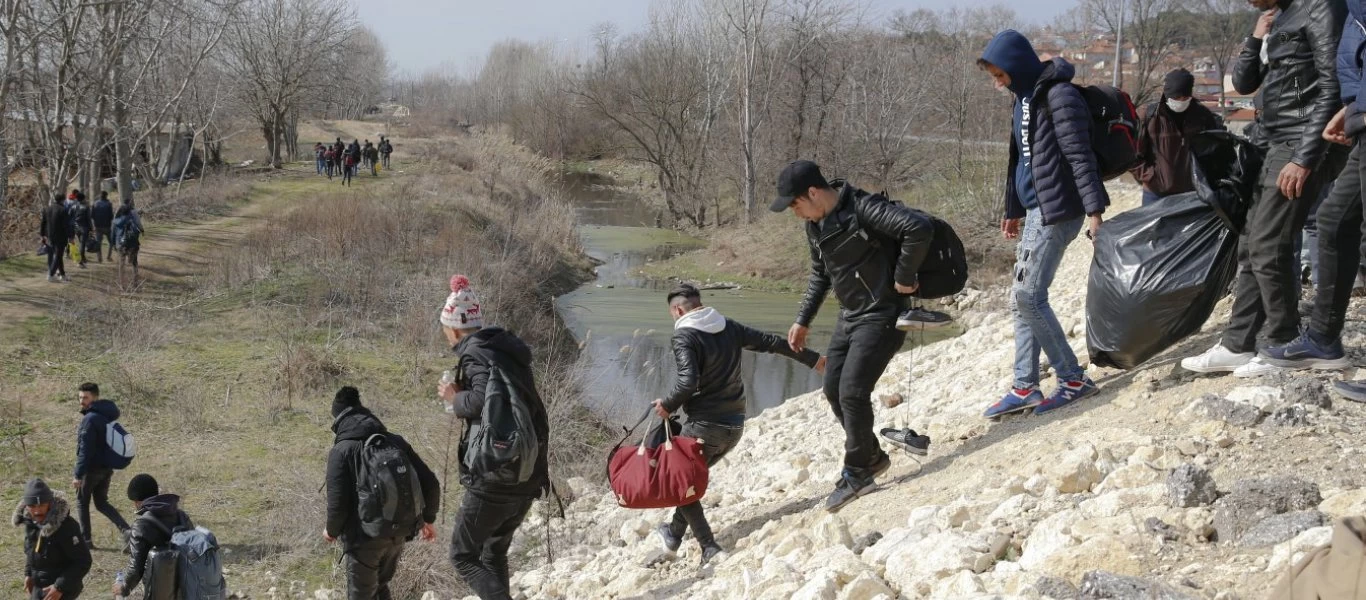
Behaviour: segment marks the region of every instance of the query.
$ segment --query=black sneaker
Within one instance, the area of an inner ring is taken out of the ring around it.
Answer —
[[[825,508],[828,512],[835,513],[854,500],[863,495],[870,493],[877,488],[873,477],[859,478],[851,474],[845,473],[837,484],[835,490],[827,497]],[[891,461],[887,460],[888,466]]]
[[[928,436],[922,435],[911,429],[882,428],[879,434],[892,445],[912,454],[923,456],[927,455],[931,440]]]
[[[952,317],[945,313],[914,307],[899,315],[896,324],[897,329],[904,331],[941,327],[952,323]]]
[[[869,479],[879,476],[890,468],[891,464],[890,456],[887,453],[883,452],[877,462],[874,463],[869,469]]]
[[[661,541],[662,548],[667,552],[672,553],[676,553],[681,546],[682,541],[681,536],[676,536],[671,532],[669,524],[662,524],[655,530]]]
[[[714,543],[713,543],[702,546],[702,551],[700,565],[704,566],[710,562],[716,556],[724,552],[723,548]]]

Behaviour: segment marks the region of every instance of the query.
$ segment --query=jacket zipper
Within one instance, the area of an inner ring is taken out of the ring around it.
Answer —
[[[873,293],[871,289],[866,282],[861,276],[861,273],[855,269],[855,277],[861,284],[865,289],[875,302],[877,297]]]

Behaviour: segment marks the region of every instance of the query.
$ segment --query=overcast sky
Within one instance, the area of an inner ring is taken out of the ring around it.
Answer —
[[[361,21],[377,33],[386,45],[390,58],[400,71],[417,73],[444,65],[464,70],[481,58],[494,43],[511,38],[533,41],[553,40],[576,46],[585,43],[591,26],[602,21],[612,21],[625,34],[644,27],[650,0],[361,0],[358,10]],[[963,7],[1010,4],[1026,22],[1020,25],[1049,23],[1058,14],[1075,5],[1071,0],[953,0],[870,0],[874,10],[884,15],[898,9],[940,8],[950,4]]]

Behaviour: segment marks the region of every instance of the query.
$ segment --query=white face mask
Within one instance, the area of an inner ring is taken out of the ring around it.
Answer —
[[[1187,110],[1191,103],[1191,99],[1181,100],[1176,100],[1168,98],[1166,101],[1168,108],[1177,113],[1181,113]]]

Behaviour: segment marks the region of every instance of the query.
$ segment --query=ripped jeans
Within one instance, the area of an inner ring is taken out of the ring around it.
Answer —
[[[1049,290],[1068,245],[1077,237],[1085,222],[1084,217],[1049,225],[1043,225],[1040,209],[1029,209],[1018,246],[1010,299],[1010,307],[1014,318],[1016,353],[1013,384],[1016,389],[1037,389],[1040,383],[1040,354],[1045,352],[1060,382],[1079,379],[1084,373],[1049,302]],[[1085,287],[1086,280],[1068,283]]]

